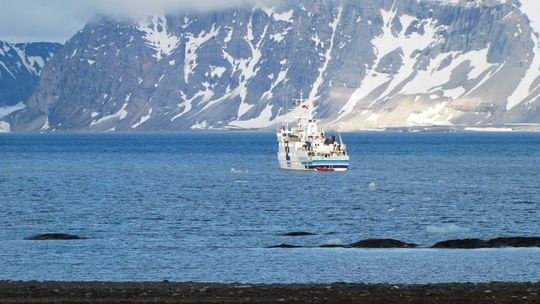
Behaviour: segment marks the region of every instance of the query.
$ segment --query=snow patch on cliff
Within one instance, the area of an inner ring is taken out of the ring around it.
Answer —
[[[142,116],[138,122],[131,127],[132,128],[137,128],[141,125],[143,124],[151,118],[151,115],[153,110],[151,107],[147,115]]]
[[[260,9],[264,11],[267,15],[277,21],[281,21],[291,23],[293,22],[294,12],[294,10],[290,10],[281,12],[277,12],[275,8],[271,7],[260,7]]]
[[[528,69],[518,86],[511,96],[509,97],[506,109],[510,110],[524,101],[528,100],[529,96],[535,88],[532,87],[535,81],[540,75],[540,42],[538,36],[533,33],[532,38],[535,44],[533,51],[532,57],[533,57],[531,64]]]
[[[391,93],[414,73],[416,73],[414,68],[418,54],[415,53],[422,50],[439,41],[438,32],[439,28],[436,27],[435,21],[429,19],[422,21],[425,30],[422,34],[415,32],[408,34],[406,29],[415,21],[419,21],[413,16],[405,15],[397,16],[397,11],[391,11],[381,10],[381,14],[383,21],[382,33],[371,41],[374,51],[377,56],[376,60],[369,68],[364,79],[363,79],[360,87],[356,89],[340,112],[338,120],[350,114],[359,102],[363,100],[378,88],[385,85],[386,89],[372,100],[370,107],[380,99]],[[401,57],[403,62],[399,70],[395,75],[377,71],[376,68],[385,56],[397,50],[401,51]],[[393,20],[398,17],[402,27],[401,33],[393,33]]]
[[[446,102],[442,102],[419,113],[414,113],[410,115],[407,119],[407,123],[411,125],[433,125],[439,117],[441,112],[445,109],[447,104]]]
[[[137,29],[144,33],[144,38],[146,42],[149,47],[155,50],[154,58],[155,58],[159,61],[164,57],[168,56],[179,46],[180,38],[168,32],[167,24],[167,20],[165,16],[155,16],[150,18],[145,22],[138,22]]]
[[[230,123],[230,126],[248,129],[256,129],[269,127],[277,123],[277,117],[272,121],[272,110],[273,106],[269,103],[261,112],[259,116],[255,118],[249,120],[243,121],[237,121]]]
[[[520,0],[521,4],[521,11],[528,17],[531,22],[531,26],[535,31],[538,34],[540,34],[540,1],[536,0]]]
[[[184,82],[188,83],[189,78],[193,73],[198,63],[197,62],[198,55],[197,54],[198,49],[205,43],[219,34],[220,28],[216,28],[214,24],[211,29],[208,33],[204,32],[204,31],[197,36],[188,36],[187,39],[185,51],[184,74]]]
[[[128,113],[126,110],[128,103],[126,102],[121,109],[117,112],[113,114],[109,115],[107,115],[97,120],[92,122],[90,125],[91,126],[97,125],[106,121],[113,119],[123,120],[127,115]]]
[[[325,60],[322,66],[318,70],[319,74],[317,79],[313,85],[311,91],[309,95],[309,100],[313,100],[318,97],[318,93],[324,81],[324,77],[328,67],[329,63],[332,59],[332,51],[334,47],[336,32],[342,16],[343,9],[344,8],[340,6],[336,17],[333,22],[329,25],[332,29],[332,35],[330,39],[330,44],[324,55]]]
[[[9,123],[4,121],[0,121],[0,133],[6,133],[11,132],[11,127]]]
[[[15,79],[16,79],[16,77],[11,71],[4,63],[0,61],[0,64],[4,69],[6,71]],[[0,70],[0,72],[0,77],[2,74]]]
[[[404,86],[401,91],[400,94],[411,95],[422,94],[436,90],[441,88],[450,81],[453,73],[456,68],[464,63],[468,64],[470,70],[467,75],[469,80],[475,80],[482,76],[481,82],[487,80],[494,73],[484,73],[495,66],[487,61],[487,56],[489,48],[479,50],[466,52],[453,52],[443,53],[432,59],[428,68],[424,70],[418,71],[416,77]],[[465,93],[464,88],[460,86],[444,90],[444,95],[451,98],[456,99]],[[441,67],[444,61],[452,61],[442,68]]]
[[[18,104],[11,106],[0,107],[0,119],[9,115],[11,115],[10,114],[23,109],[26,107],[23,102],[19,102]]]

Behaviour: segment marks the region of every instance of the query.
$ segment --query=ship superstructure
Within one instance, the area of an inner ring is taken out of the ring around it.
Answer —
[[[296,125],[290,129],[287,123],[277,129],[277,138],[279,143],[278,154],[278,160],[281,169],[288,170],[300,170],[304,171],[308,170],[321,171],[346,171],[349,166],[349,157],[346,146],[343,142],[340,136],[333,136],[327,137],[324,130],[319,129],[316,120],[313,116],[313,111],[315,104],[306,99],[301,98],[294,100],[295,107],[294,112],[296,121]]]

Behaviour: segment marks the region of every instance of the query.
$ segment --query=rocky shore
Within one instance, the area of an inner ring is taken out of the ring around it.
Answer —
[[[387,304],[400,303],[417,303],[421,304],[434,303],[440,304],[449,303],[540,303],[540,283],[510,283],[464,284],[415,285],[370,285],[348,284],[314,285],[258,285],[236,284],[225,285],[220,284],[180,283],[163,282],[145,283],[74,282],[28,282],[0,281],[0,303],[383,303]]]

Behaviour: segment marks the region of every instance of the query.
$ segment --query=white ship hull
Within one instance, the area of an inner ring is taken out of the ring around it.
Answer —
[[[297,123],[295,127],[290,129],[288,126],[283,126],[277,130],[277,138],[279,143],[277,157],[281,169],[286,170],[311,171],[347,171],[349,167],[349,157],[347,153],[347,149],[340,136],[338,141],[335,136],[327,137],[324,131],[319,130],[312,113],[312,105],[302,98],[297,105],[296,114]]]
[[[287,170],[310,171],[331,171],[340,172],[347,171],[349,167],[349,158],[347,155],[322,157],[318,156],[309,156],[309,152],[305,151],[301,151],[289,152],[288,157],[285,149],[281,149],[278,153],[278,158],[280,169]]]

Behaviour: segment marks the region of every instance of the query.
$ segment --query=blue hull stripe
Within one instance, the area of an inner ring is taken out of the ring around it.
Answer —
[[[313,166],[313,165],[311,166],[306,166],[307,169],[316,169],[320,168],[329,169],[346,169],[350,166],[346,165],[319,165]]]
[[[349,164],[349,162],[345,161],[315,161],[311,162],[302,162],[303,165],[343,165],[348,166]]]

